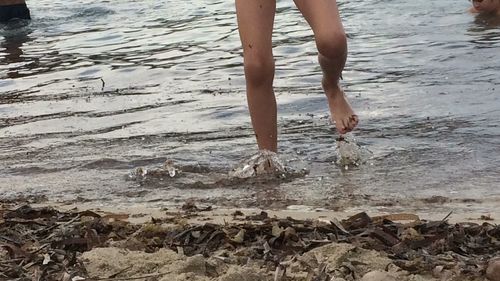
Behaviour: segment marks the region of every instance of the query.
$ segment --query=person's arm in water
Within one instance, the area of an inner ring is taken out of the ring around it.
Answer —
[[[24,0],[0,0],[0,22],[7,22],[12,19],[31,19],[30,12]]]

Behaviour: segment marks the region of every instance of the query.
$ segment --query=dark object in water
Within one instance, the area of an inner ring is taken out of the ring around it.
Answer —
[[[337,137],[336,140],[337,142],[346,141],[343,135],[339,135],[338,139]]]
[[[25,4],[6,5],[2,6],[1,4],[0,7],[0,22],[5,23],[13,19],[20,19],[29,20],[31,19],[30,12],[26,4],[24,3]]]

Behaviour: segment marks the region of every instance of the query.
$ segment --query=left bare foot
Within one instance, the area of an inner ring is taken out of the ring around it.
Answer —
[[[328,100],[330,110],[332,119],[335,123],[337,130],[340,134],[344,134],[349,132],[353,130],[357,125],[359,121],[358,116],[354,112],[338,83],[334,84],[327,83],[323,79],[322,85]]]

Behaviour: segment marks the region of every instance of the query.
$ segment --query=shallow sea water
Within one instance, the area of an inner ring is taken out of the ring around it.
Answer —
[[[190,198],[206,203],[229,207],[288,208],[299,206],[342,210],[356,208],[398,209],[439,207],[444,202],[483,202],[473,208],[500,209],[500,59],[500,23],[467,14],[468,1],[338,1],[349,42],[349,57],[343,76],[345,89],[362,122],[354,134],[359,144],[373,152],[373,158],[359,167],[345,171],[334,164],[337,135],[329,121],[326,101],[319,85],[321,77],[312,33],[291,1],[278,1],[274,38],[277,70],[275,84],[279,110],[279,153],[288,166],[309,171],[308,176],[276,181],[221,181],[235,165],[257,151],[246,106],[241,51],[232,1],[129,1],[57,1],[29,1],[33,19],[29,24],[0,25],[0,200],[32,196],[65,202],[92,202],[105,205],[143,204],[165,206],[180,204]],[[154,169],[161,166],[169,158],[183,174],[173,179],[159,177],[151,181],[130,180],[129,174],[139,167]]]

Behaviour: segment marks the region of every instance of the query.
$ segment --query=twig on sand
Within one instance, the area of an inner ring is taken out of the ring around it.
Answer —
[[[24,259],[22,258],[15,258],[17,259],[12,259],[8,260],[0,261],[0,264],[6,264],[14,262],[22,261]]]
[[[51,231],[54,229],[61,227],[67,226],[71,224],[81,218],[81,217],[79,214],[69,221],[62,224],[56,224],[48,228],[42,229],[35,232],[35,234],[50,230]],[[45,238],[46,239],[41,239],[40,242],[44,242],[47,241],[53,237],[57,233],[53,232],[52,233]]]
[[[111,275],[107,277],[109,278],[115,278],[119,275],[127,271],[133,267],[134,266],[130,266],[128,267],[127,267],[121,270],[116,273],[115,273]]]
[[[442,222],[446,221],[451,215],[452,215],[453,211],[450,211],[450,212],[447,216],[442,219]]]

